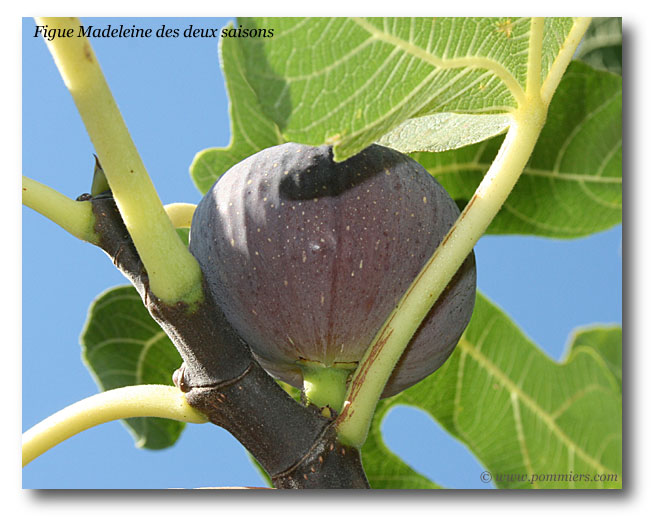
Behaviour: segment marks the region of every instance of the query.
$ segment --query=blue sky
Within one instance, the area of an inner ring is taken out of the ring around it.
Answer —
[[[163,202],[199,202],[200,195],[189,179],[188,168],[196,151],[212,146],[229,144],[228,105],[223,77],[219,68],[216,39],[93,39],[92,44],[133,137]],[[102,251],[77,240],[38,214],[23,208],[23,430],[72,403],[97,392],[96,385],[80,359],[79,337],[91,300],[105,289],[125,282]],[[622,322],[622,229],[618,227],[603,233],[569,242],[530,237],[484,237],[476,247],[479,290],[508,312],[525,333],[553,358],[561,358],[569,335],[576,327],[598,323]],[[175,447],[159,452],[140,451],[120,423],[111,423],[89,430],[61,444],[23,469],[24,488],[149,488],[263,485],[242,446],[225,431],[212,425],[190,425]],[[23,174],[48,185],[73,198],[89,189],[93,165],[93,149],[72,101],[41,38],[34,38],[34,21],[23,19]],[[479,464],[468,451],[418,411],[398,407],[388,417],[383,430],[390,447],[420,471],[445,486],[460,488],[482,487]],[[83,19],[90,24],[134,24],[140,27],[222,27],[227,19]]]

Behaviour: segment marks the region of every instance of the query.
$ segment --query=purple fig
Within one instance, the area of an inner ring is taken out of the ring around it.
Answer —
[[[303,385],[303,374],[314,368],[327,367],[351,373],[387,317],[459,215],[459,209],[441,185],[417,161],[389,148],[373,145],[343,163],[334,163],[331,149],[289,143],[263,150],[229,169],[207,193],[197,208],[192,221],[190,248],[198,261],[218,304],[268,373],[299,388]],[[474,306],[476,287],[475,257],[471,253],[415,334],[385,387],[383,398],[398,393],[435,371],[448,357],[468,324]]]

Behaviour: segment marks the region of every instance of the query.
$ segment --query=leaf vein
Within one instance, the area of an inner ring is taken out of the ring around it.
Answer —
[[[522,403],[537,415],[555,437],[563,444],[568,447],[573,448],[578,456],[601,473],[615,473],[603,465],[596,459],[591,456],[587,453],[560,428],[551,415],[536,402],[531,396],[520,390],[510,378],[494,364],[478,349],[466,339],[462,339],[461,344],[465,352],[469,354],[482,368],[491,373],[492,376],[496,377],[505,388],[510,392],[516,391]]]
[[[393,35],[381,31],[376,28],[366,20],[361,18],[353,18],[352,20],[366,30],[375,38],[379,40],[393,45],[401,49],[406,53],[419,59],[431,65],[436,69],[443,70],[467,66],[473,67],[474,66],[485,68],[495,73],[502,81],[519,104],[524,100],[524,92],[522,87],[509,71],[504,68],[501,64],[491,59],[483,57],[466,56],[458,58],[448,59],[436,56],[416,46]]]

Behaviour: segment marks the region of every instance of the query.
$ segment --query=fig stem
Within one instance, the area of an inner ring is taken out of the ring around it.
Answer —
[[[119,419],[138,417],[161,417],[191,423],[206,423],[208,419],[191,407],[186,401],[184,393],[175,387],[164,385],[139,385],[119,388],[96,394],[66,407],[37,424],[22,435],[22,461],[23,467],[51,448],[78,433],[97,425]]]
[[[512,114],[511,126],[496,157],[473,196],[453,226],[385,322],[363,356],[348,388],[344,407],[336,422],[338,437],[343,444],[360,448],[365,441],[377,403],[392,371],[419,325],[473,248],[503,204],[512,190],[528,161],[545,122],[550,100],[542,100],[541,93],[547,85],[541,85],[541,70],[543,35],[543,18],[533,18],[530,30],[525,98]],[[564,55],[572,56],[589,23],[582,19],[576,19],[567,39],[557,57],[548,76],[558,83],[568,64]],[[551,71],[556,67],[562,71]]]
[[[22,180],[22,203],[28,207],[48,218],[74,236],[79,239],[97,245],[99,237],[94,228],[95,220],[90,201],[76,201],[45,185],[23,175]]]
[[[301,367],[304,383],[304,391],[309,403],[311,403],[321,408],[328,407],[335,411],[340,412],[344,402],[347,386],[347,379],[353,370],[318,365],[302,364]]]
[[[94,147],[125,224],[148,273],[151,290],[160,298],[171,304],[181,301],[189,303],[202,299],[201,276],[200,269],[195,259],[181,241],[164,210],[157,193],[135,146],[96,58],[88,38],[80,34],[81,23],[78,18],[45,17],[36,19],[38,26],[61,30],[60,35],[71,35],[45,40],[68,90],[71,94]]]

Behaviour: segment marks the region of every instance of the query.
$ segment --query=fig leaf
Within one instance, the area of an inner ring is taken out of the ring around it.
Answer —
[[[507,315],[479,293],[473,316],[454,353],[441,368],[418,384],[397,395],[380,402],[373,422],[374,426],[362,451],[363,462],[373,487],[405,487],[404,479],[396,479],[397,463],[391,464],[380,451],[381,439],[380,425],[385,414],[395,405],[409,405],[425,411],[443,428],[470,449],[487,471],[492,483],[501,488],[520,488],[597,489],[622,487],[622,409],[621,376],[622,331],[620,326],[597,326],[576,330],[564,360],[558,363],[549,358],[526,337]],[[451,461],[432,458],[430,466],[437,466],[436,474],[444,474]],[[423,453],[422,446],[414,446],[414,453]],[[408,480],[409,487],[415,487],[416,481]]]

